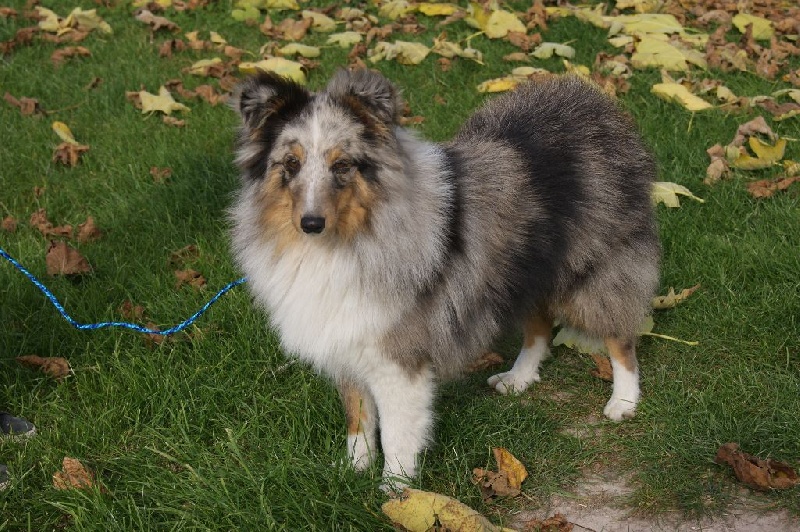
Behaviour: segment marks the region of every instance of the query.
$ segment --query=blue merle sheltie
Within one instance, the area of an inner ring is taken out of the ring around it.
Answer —
[[[398,124],[403,104],[397,88],[381,74],[367,70],[338,72],[323,90],[314,92],[275,74],[259,73],[239,84],[231,103],[241,117],[235,157],[241,172],[241,188],[231,209],[233,249],[255,298],[266,310],[286,352],[300,357],[337,383],[346,410],[348,455],[354,467],[364,469],[375,456],[378,432],[384,459],[383,479],[395,486],[416,474],[416,460],[431,436],[436,382],[457,375],[510,327],[524,331],[523,346],[511,369],[488,378],[488,384],[501,394],[522,392],[539,379],[539,365],[548,354],[554,320],[605,342],[613,366],[613,391],[603,413],[614,421],[634,416],[640,394],[635,342],[658,282],[660,247],[650,196],[656,165],[628,116],[603,91],[575,76],[525,83],[512,92],[492,100],[474,113],[449,143],[427,142]]]

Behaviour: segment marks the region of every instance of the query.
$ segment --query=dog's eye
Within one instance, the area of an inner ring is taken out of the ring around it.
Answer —
[[[296,156],[290,154],[284,158],[283,165],[286,171],[290,174],[296,174],[300,170],[301,164],[299,160]]]
[[[332,165],[331,170],[336,177],[344,177],[349,173],[352,168],[351,162],[343,160],[339,160]]]

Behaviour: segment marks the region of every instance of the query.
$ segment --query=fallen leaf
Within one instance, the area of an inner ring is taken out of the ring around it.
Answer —
[[[118,309],[123,318],[127,320],[143,320],[145,310],[143,306],[139,305],[135,305],[130,301],[126,299]]]
[[[328,38],[325,44],[333,45],[337,45],[343,48],[347,48],[355,44],[360,43],[363,39],[363,35],[354,31],[347,31],[331,34]]]
[[[18,108],[23,116],[30,116],[36,114],[45,114],[37,99],[22,97],[18,99],[6,91],[4,95],[4,100],[13,106]]]
[[[473,373],[486,370],[487,369],[504,363],[504,358],[499,354],[495,352],[486,352],[468,366],[467,371],[469,373]]]
[[[86,273],[90,273],[92,270],[88,262],[78,251],[62,241],[51,241],[46,256],[46,270],[49,275],[80,275]]]
[[[777,192],[785,190],[795,182],[800,182],[800,176],[792,176],[788,177],[781,177],[770,179],[766,179],[753,182],[747,184],[747,189],[751,196],[757,199],[773,197],[772,196]]]
[[[539,59],[546,59],[552,57],[554,54],[561,57],[572,58],[575,56],[575,49],[570,46],[558,43],[550,42],[543,42],[530,54]]]
[[[418,4],[417,5],[417,11],[427,16],[450,16],[460,9],[456,4],[448,3],[435,3],[423,2]]]
[[[335,20],[322,13],[309,10],[304,10],[302,13],[302,17],[311,19],[311,29],[318,32],[328,33],[336,30],[336,24]]]
[[[225,69],[222,58],[216,57],[215,58],[200,60],[183,70],[183,72],[198,76],[209,77],[219,77]]]
[[[187,112],[191,111],[188,107],[180,103],[176,102],[166,87],[162,85],[159,89],[159,94],[155,95],[145,91],[138,92],[141,103],[142,114],[156,112],[160,112],[170,116],[174,111]]]
[[[666,295],[654,297],[651,301],[651,308],[658,310],[673,308],[693,294],[696,291],[700,288],[700,284],[695,285],[695,286],[681,290],[680,292],[676,294],[674,288],[671,287]]]
[[[409,532],[445,531],[482,532],[501,532],[501,528],[494,525],[486,518],[474,510],[455,499],[440,494],[418,490],[406,488],[398,498],[391,499],[383,504],[381,508],[383,512],[397,526]]]
[[[160,168],[155,166],[150,168],[150,174],[153,178],[156,183],[163,183],[171,176],[172,172],[171,168]]]
[[[753,157],[746,152],[740,151],[733,160],[729,161],[733,167],[744,170],[755,170],[767,168],[779,162],[784,156],[786,145],[786,139],[779,138],[773,146],[765,143],[755,136],[749,136],[748,143],[751,149],[757,156]]]
[[[93,488],[94,484],[94,476],[79,460],[65,456],[62,463],[62,470],[53,474],[53,486],[58,490],[78,489],[87,490]]]
[[[391,0],[381,4],[378,13],[379,17],[388,18],[391,20],[395,20],[415,10],[415,6],[406,0]]]
[[[289,78],[298,83],[302,84],[306,84],[306,77],[301,63],[293,61],[280,57],[273,57],[253,63],[246,62],[240,63],[239,68],[240,72],[249,75],[261,71],[273,72],[281,76]]]
[[[613,368],[609,358],[602,354],[594,352],[589,353],[595,364],[595,368],[590,373],[595,377],[608,382],[613,382]]]
[[[102,236],[102,232],[96,225],[93,216],[88,216],[85,222],[78,225],[77,240],[83,243],[96,241]]]
[[[284,56],[288,56],[299,55],[307,58],[320,56],[321,52],[320,48],[298,43],[291,43],[278,49],[278,53]]]
[[[176,283],[175,288],[179,290],[185,283],[197,289],[205,287],[207,281],[201,273],[192,269],[175,271]]]
[[[769,40],[774,34],[774,30],[771,21],[751,14],[740,13],[732,17],[732,22],[741,33],[746,33],[748,25],[752,25],[752,37],[757,40]]]
[[[36,355],[28,355],[24,356],[16,357],[17,362],[23,365],[30,367],[37,368],[51,377],[57,380],[61,380],[72,372],[69,363],[65,358],[59,357],[40,357]]]
[[[726,463],[732,467],[737,478],[743,483],[752,488],[765,491],[791,488],[799,483],[800,479],[794,469],[785,463],[770,459],[764,460],[741,451],[738,444],[731,442],[721,446],[717,452],[715,462],[719,464]]]
[[[568,521],[564,515],[556,512],[554,515],[543,520],[534,519],[525,521],[525,526],[524,530],[528,531],[545,532],[572,532],[574,528],[574,524]]]
[[[11,233],[15,232],[17,228],[18,224],[16,219],[9,215],[9,216],[4,217],[0,223],[0,227],[3,231]]]
[[[527,29],[520,19],[513,13],[500,9],[487,10],[479,3],[471,2],[467,10],[469,16],[464,19],[468,24],[483,31],[486,36],[491,39],[505,38],[509,32],[515,32],[526,33]]]
[[[777,140],[777,136],[771,129],[762,116],[759,116],[739,126],[736,134],[730,145],[737,146],[743,145],[747,138],[756,134],[762,134],[773,140]]]
[[[678,103],[688,110],[694,112],[710,109],[714,106],[698,96],[693,94],[683,85],[679,83],[657,83],[649,90],[655,95],[665,100]]]
[[[431,49],[419,42],[398,41],[392,43],[386,42],[378,42],[376,46],[368,52],[369,60],[374,63],[383,60],[390,60],[394,59],[401,64],[408,65],[415,65],[420,63],[426,58]]]
[[[194,244],[190,244],[170,253],[169,261],[169,265],[175,267],[181,267],[187,263],[198,259],[200,255],[198,247]]]
[[[75,139],[69,127],[65,123],[58,121],[52,122],[52,129],[62,141],[75,145],[79,144]]]
[[[164,29],[175,32],[180,31],[180,27],[171,21],[163,17],[154,15],[149,9],[139,9],[136,13],[134,18],[137,20],[150,26],[153,33],[161,29]]]
[[[515,489],[520,489],[522,483],[528,477],[528,472],[522,463],[506,449],[501,447],[492,448],[493,453],[498,465],[498,472],[505,475],[508,479],[509,486]]]
[[[186,120],[178,119],[175,117],[165,115],[162,118],[162,122],[168,125],[175,127],[186,127]]]
[[[706,201],[696,196],[686,187],[672,182],[654,182],[651,191],[651,198],[655,204],[664,203],[667,207],[674,208],[680,207],[679,195],[685,196],[702,203]]]
[[[51,55],[51,61],[55,67],[60,67],[66,59],[73,57],[87,57],[91,56],[91,52],[86,48],[82,46],[69,46],[55,50]]]
[[[52,159],[54,162],[58,162],[67,166],[72,167],[76,166],[78,163],[81,155],[90,149],[90,147],[85,145],[74,144],[67,142],[63,142],[56,147]]]

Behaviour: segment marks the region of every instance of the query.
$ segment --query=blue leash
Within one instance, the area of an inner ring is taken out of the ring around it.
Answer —
[[[81,324],[71,317],[50,290],[46,287],[31,273],[0,247],[0,255],[28,278],[50,301],[64,319],[77,329],[82,330],[95,330],[110,327],[120,327],[143,333],[166,336],[179,332],[191,325],[203,314],[222,296],[233,288],[244,283],[247,278],[241,278],[226,285],[194,314],[182,323],[168,329],[161,331],[126,322],[104,322],[89,324]]]

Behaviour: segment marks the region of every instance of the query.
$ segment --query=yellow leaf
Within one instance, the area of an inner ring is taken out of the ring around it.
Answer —
[[[277,50],[282,56],[299,55],[306,58],[317,57],[320,55],[320,48],[313,46],[306,45],[298,43],[291,43]]]
[[[262,7],[272,10],[299,10],[300,7],[296,0],[263,0]]]
[[[64,123],[59,121],[55,121],[52,125],[52,129],[58,136],[61,140],[70,144],[78,146],[79,144],[75,139],[69,127]]]
[[[651,190],[651,198],[655,204],[664,203],[667,207],[674,208],[680,207],[680,201],[678,197],[680,195],[685,196],[704,204],[704,200],[694,195],[688,188],[673,182],[653,182]]]
[[[638,13],[652,13],[657,11],[663,6],[664,2],[661,0],[617,0],[615,3],[615,8],[622,9],[633,8]]]
[[[755,40],[770,40],[774,34],[774,30],[771,21],[763,18],[748,14],[739,13],[732,18],[733,23],[741,33],[745,33],[747,25],[753,24],[752,35]]]
[[[528,472],[522,463],[505,448],[493,448],[493,453],[498,465],[498,472],[506,475],[509,486],[516,489],[520,489],[522,482],[528,477]]]
[[[139,95],[142,106],[142,113],[162,112],[166,115],[170,115],[174,111],[187,112],[191,110],[186,106],[175,101],[166,87],[161,85],[158,96],[145,91],[140,91]]]
[[[218,33],[214,31],[210,31],[209,38],[210,41],[214,44],[221,46],[227,45],[227,41]]]
[[[788,95],[791,99],[800,104],[800,89],[782,89],[772,93],[772,96],[777,98],[778,96]]]
[[[49,9],[38,6],[36,6],[35,9],[39,20],[38,25],[41,29],[48,32],[54,33],[62,28],[57,14]]]
[[[673,15],[667,14],[639,14],[635,15],[623,15],[612,18],[613,22],[619,24],[625,34],[631,35],[684,33],[684,29],[679,22]]]
[[[691,93],[684,85],[677,83],[660,83],[655,85],[651,89],[652,93],[667,101],[672,101],[678,103],[688,110],[693,112],[705,110],[713,107],[713,105],[699,97]]]
[[[379,16],[393,20],[395,20],[400,17],[413,11],[416,7],[406,0],[392,0],[384,4],[383,3],[379,9]]]
[[[254,63],[248,62],[244,62],[239,65],[239,70],[245,74],[253,74],[261,70],[275,73],[281,76],[291,79],[296,82],[302,84],[306,84],[306,79],[302,64],[280,57],[273,57],[268,59],[262,60]]]
[[[362,34],[354,31],[346,31],[344,32],[336,33],[329,36],[326,42],[328,44],[337,45],[343,48],[347,48],[363,40]]]
[[[477,90],[482,93],[488,93],[503,92],[512,90],[519,84],[519,80],[509,76],[505,77],[497,78],[485,81],[481,83],[477,86]]]
[[[563,61],[565,72],[572,74],[576,74],[586,78],[590,77],[591,73],[590,68],[584,65],[576,64],[572,63],[565,58]]]
[[[662,68],[672,71],[688,71],[688,63],[691,62],[705,68],[705,58],[692,50],[684,50],[675,46],[667,40],[666,36],[660,35],[644,35],[636,45],[635,51],[631,57],[631,64],[636,68],[642,68],[653,67]]]
[[[98,16],[95,9],[85,11],[78,7],[69,14],[63,25],[66,27],[76,27],[82,30],[90,31],[94,29],[98,29],[104,33],[108,34],[112,34],[112,29],[108,23]]]
[[[373,49],[368,52],[369,60],[374,63],[384,59],[388,60],[395,59],[400,63],[406,65],[415,65],[421,63],[431,50],[426,46],[417,42],[395,41],[394,43],[380,42]]]
[[[515,14],[502,10],[496,10],[491,13],[486,24],[482,29],[487,37],[491,39],[503,38],[510,32],[526,33],[527,29],[526,27]]]
[[[328,33],[336,30],[336,22],[331,18],[324,14],[309,10],[305,10],[301,13],[303,18],[312,18],[311,28],[315,31],[326,33]]]
[[[651,308],[659,310],[673,308],[693,294],[697,290],[700,288],[700,284],[695,285],[695,286],[681,290],[680,292],[676,294],[674,288],[670,287],[667,295],[654,297],[651,302]]]
[[[200,60],[196,62],[185,70],[190,74],[202,76],[206,76],[209,68],[222,63],[221,59],[217,57],[216,58]]]
[[[462,49],[460,45],[443,39],[435,38],[434,41],[434,45],[431,50],[432,52],[447,58],[460,57],[473,60],[482,65],[482,52],[472,48]]]
[[[731,163],[734,167],[744,170],[755,170],[767,168],[779,162],[784,156],[786,145],[786,139],[779,138],[774,146],[765,143],[755,136],[750,136],[748,142],[751,149],[757,156],[753,157],[746,153],[738,152],[735,158]]]
[[[467,532],[497,532],[504,530],[494,525],[479,513],[455,499],[440,494],[407,488],[399,498],[392,499],[383,504],[381,509],[389,518],[393,522],[409,532],[426,532],[434,529],[435,524],[441,530],[449,530]]]
[[[555,54],[561,57],[572,58],[575,56],[575,49],[570,46],[558,43],[550,42],[543,42],[530,54],[539,59],[546,59],[551,57]]]
[[[430,3],[424,2],[417,5],[417,10],[427,16],[449,16],[456,12],[459,8],[457,5],[449,3]]]

